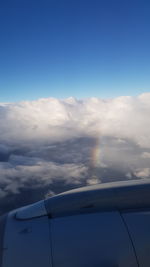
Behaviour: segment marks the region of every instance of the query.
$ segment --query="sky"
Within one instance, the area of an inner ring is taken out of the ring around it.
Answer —
[[[62,99],[72,96],[78,98],[98,97],[101,98],[111,98],[123,95],[128,95],[135,96],[150,91],[150,2],[146,0],[132,0],[128,1],[116,0],[65,0],[33,1],[1,1],[0,6],[0,102],[12,102],[50,97]]]

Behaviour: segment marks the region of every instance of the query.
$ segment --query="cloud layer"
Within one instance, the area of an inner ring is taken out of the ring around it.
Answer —
[[[27,203],[26,196],[27,192],[31,192],[31,196],[30,201],[35,201],[47,195],[63,191],[63,190],[83,185],[109,181],[150,177],[150,93],[146,93],[135,97],[125,96],[117,98],[104,100],[96,98],[78,100],[71,98],[60,100],[52,98],[16,103],[0,103],[0,196],[3,207],[9,199],[14,200],[13,205],[9,205],[10,208]],[[24,200],[20,200],[23,196]]]

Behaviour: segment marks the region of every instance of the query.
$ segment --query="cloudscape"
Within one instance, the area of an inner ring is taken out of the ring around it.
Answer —
[[[94,98],[76,99],[71,97],[62,100],[54,98],[45,98],[33,101],[27,101],[12,103],[0,103],[0,194],[1,203],[0,208],[1,212],[15,208],[41,199],[72,188],[111,181],[133,179],[150,178],[150,128],[149,124],[150,112],[150,93],[145,93],[134,97],[132,96],[125,96],[109,99]]]

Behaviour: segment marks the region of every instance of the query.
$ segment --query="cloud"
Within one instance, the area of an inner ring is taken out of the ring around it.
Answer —
[[[136,97],[124,96],[112,99],[106,99],[92,98],[79,100],[72,98],[61,100],[50,98],[33,101],[27,101],[16,103],[0,103],[0,198],[5,201],[11,197],[18,198],[14,201],[20,201],[17,196],[23,196],[32,190],[31,194],[35,201],[49,194],[53,194],[71,188],[88,184],[94,184],[102,182],[138,178],[150,177],[150,128],[149,124],[150,112],[150,93],[146,93]]]
[[[135,177],[144,178],[149,178],[150,176],[150,168],[140,168],[142,169],[137,169],[134,174],[137,176]]]
[[[39,159],[35,160],[36,159],[25,158],[23,162],[23,156],[20,161],[17,156],[17,160],[9,163],[1,164],[0,167],[1,178],[0,181],[3,185],[3,192],[12,193],[18,193],[21,188],[31,186],[31,185],[35,188],[44,186],[52,183],[57,180],[62,180],[66,183],[71,183],[76,184],[80,183],[80,180],[84,178],[88,169],[82,164],[77,165],[75,164],[61,164],[61,165],[51,162],[43,161]],[[16,161],[18,163],[16,166]]]
[[[52,142],[67,140],[70,138],[75,138],[83,136],[90,136],[95,134],[105,136],[110,136],[120,138],[128,138],[136,142],[141,146],[150,147],[149,127],[146,127],[149,125],[150,101],[150,93],[146,93],[136,97],[120,97],[113,99],[104,100],[95,98],[86,99],[82,100],[78,100],[71,98],[64,100],[60,100],[52,98],[44,99],[40,99],[36,101],[6,104],[2,104],[0,108],[0,140],[6,142],[16,142],[29,141]]]
[[[150,152],[143,152],[141,156],[142,157],[146,159],[146,158],[150,158]]]

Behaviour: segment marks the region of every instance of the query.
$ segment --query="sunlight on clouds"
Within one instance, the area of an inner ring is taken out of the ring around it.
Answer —
[[[1,185],[0,194],[1,198],[11,194],[21,194],[23,189],[38,189],[43,190],[43,196],[51,192],[55,193],[56,189],[56,183],[61,183],[61,191],[64,191],[63,184],[67,187],[94,184],[102,182],[124,179],[130,179],[150,177],[150,126],[149,122],[150,114],[150,93],[146,93],[136,97],[124,96],[112,99],[106,99],[92,98],[79,100],[71,98],[60,100],[52,98],[42,99],[35,101],[28,101],[16,103],[0,103],[0,187]]]
[[[40,99],[36,101],[6,104],[1,105],[0,110],[0,122],[1,126],[0,131],[0,140],[6,142],[32,141],[44,141],[48,140],[49,142],[62,141],[71,138],[80,137],[86,135],[93,135],[98,132],[103,136],[111,136],[119,138],[129,138],[137,143],[141,146],[150,147],[149,123],[150,105],[150,93],[146,93],[137,97],[120,97],[113,99],[104,100],[95,98],[80,100],[72,99],[60,100],[52,98],[44,99]]]

